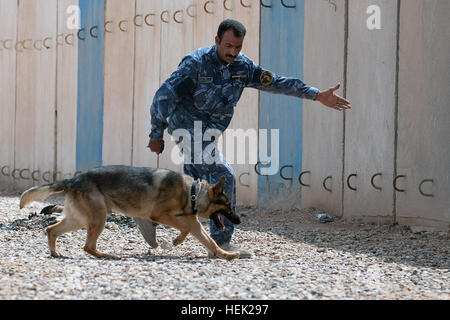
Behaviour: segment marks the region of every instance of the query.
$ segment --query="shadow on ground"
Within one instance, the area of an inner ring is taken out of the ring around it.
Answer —
[[[409,226],[389,225],[380,225],[373,223],[348,222],[337,218],[334,222],[326,223],[320,223],[315,215],[322,212],[312,208],[306,209],[297,209],[273,211],[260,210],[253,207],[240,207],[239,212],[242,216],[243,223],[236,228],[244,231],[251,230],[266,233],[271,233],[296,242],[317,246],[318,252],[331,249],[343,251],[358,255],[362,254],[376,257],[388,263],[394,263],[427,268],[450,269],[450,244],[448,232],[413,232]]]

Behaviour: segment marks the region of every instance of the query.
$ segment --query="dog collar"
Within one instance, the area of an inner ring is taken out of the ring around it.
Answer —
[[[197,202],[197,198],[200,193],[201,187],[201,183],[199,183],[199,180],[194,180],[191,186],[191,204],[194,216],[196,213],[197,215],[197,207],[198,203]],[[196,191],[197,187],[197,183],[200,186],[198,192]]]

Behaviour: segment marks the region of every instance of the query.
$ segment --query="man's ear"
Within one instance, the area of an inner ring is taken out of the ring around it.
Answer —
[[[216,34],[215,39],[215,44],[218,45],[220,44],[220,40],[218,36]]]
[[[222,176],[217,183],[212,186],[212,190],[215,196],[216,196],[222,193],[224,188],[225,180],[225,176]]]

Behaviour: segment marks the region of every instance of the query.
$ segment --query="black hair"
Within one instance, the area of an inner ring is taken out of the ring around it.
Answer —
[[[227,19],[222,22],[219,26],[217,36],[219,37],[219,41],[221,42],[223,37],[223,34],[227,31],[231,29],[234,33],[234,36],[239,37],[244,37],[246,34],[246,29],[243,24],[235,20],[229,19]]]

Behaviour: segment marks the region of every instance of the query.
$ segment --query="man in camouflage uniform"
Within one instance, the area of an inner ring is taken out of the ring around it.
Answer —
[[[212,154],[216,160],[213,164],[205,158],[202,152],[210,142],[194,140],[194,128],[201,129],[202,134],[210,130],[223,133],[230,123],[236,106],[244,88],[248,87],[275,93],[320,101],[326,106],[339,110],[351,108],[348,101],[334,94],[340,85],[323,92],[305,84],[299,79],[282,77],[262,68],[240,52],[246,32],[245,26],[235,20],[226,20],[221,23],[213,46],[202,48],[184,57],[177,69],[162,85],[156,93],[151,108],[151,128],[149,148],[158,154],[164,150],[163,131],[167,128],[171,136],[178,129],[186,129],[191,137],[191,147],[183,145],[183,152],[185,156],[184,172],[196,179],[200,178],[214,184],[222,176],[226,176],[225,192],[230,198],[234,210],[236,203],[236,180],[234,171],[221,154]],[[241,252],[241,257],[249,257],[249,253],[231,246],[230,243],[234,228],[232,224],[224,217],[225,231],[219,230],[211,220],[210,227],[211,237],[225,250]],[[153,246],[157,246],[155,238],[155,225],[144,221],[139,221],[138,225],[149,243]],[[181,139],[175,141],[180,145]],[[147,235],[143,232],[147,228]]]

